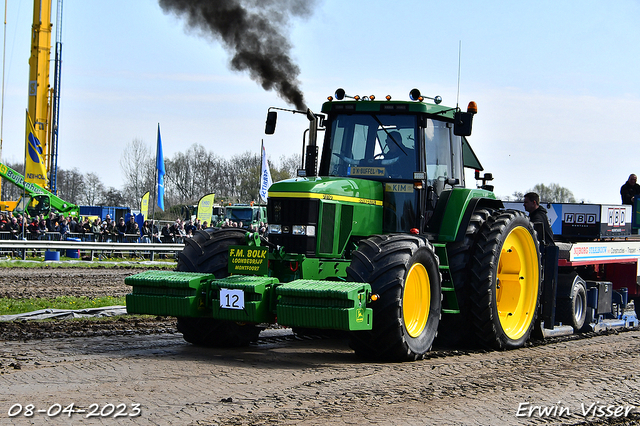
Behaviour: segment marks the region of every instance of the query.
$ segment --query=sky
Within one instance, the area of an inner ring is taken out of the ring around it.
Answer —
[[[427,96],[441,95],[444,105],[465,107],[471,99],[479,104],[470,141],[486,172],[493,173],[496,195],[503,197],[528,190],[538,183],[556,183],[571,190],[578,201],[602,204],[620,204],[619,188],[631,173],[640,173],[640,75],[640,0],[619,0],[612,2],[581,0],[522,2],[485,0],[452,2],[413,0],[391,2],[379,0],[318,0],[310,17],[293,17],[284,31],[292,46],[291,54],[300,71],[299,82],[308,106],[318,113],[323,102],[341,86],[349,94],[406,99],[414,86]],[[64,1],[62,32],[63,52],[58,167],[96,173],[107,186],[122,189],[125,184],[119,163],[126,145],[139,138],[154,152],[159,123],[166,159],[196,143],[226,158],[246,152],[259,155],[262,140],[270,161],[302,151],[303,130],[309,125],[304,116],[280,113],[275,135],[263,134],[268,107],[291,107],[274,92],[266,91],[245,72],[231,71],[228,54],[217,39],[186,28],[184,19],[164,12],[155,0]],[[33,0],[7,0],[2,132],[2,161],[17,162],[24,158],[25,111],[28,100],[28,66]],[[467,176],[467,187],[476,184]]]

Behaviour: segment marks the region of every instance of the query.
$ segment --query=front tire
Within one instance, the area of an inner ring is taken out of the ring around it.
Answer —
[[[373,329],[369,331],[356,331],[350,333],[350,345],[357,355],[366,358],[388,361],[402,361],[422,359],[430,349],[436,336],[441,312],[441,279],[438,267],[438,260],[430,243],[425,239],[417,236],[403,235],[374,236],[361,242],[359,248],[353,253],[352,262],[347,271],[348,281],[367,282],[371,285],[373,294],[377,294],[381,298],[371,305],[373,310]]]
[[[471,294],[469,298],[473,325],[478,339],[483,345],[498,350],[517,348],[522,347],[529,338],[534,324],[540,296],[540,259],[538,243],[532,224],[522,212],[508,210],[494,212],[481,229],[471,261],[470,286]]]
[[[228,248],[233,245],[244,245],[246,231],[235,228],[226,228],[220,229],[208,228],[196,232],[193,237],[185,240],[185,248],[179,253],[177,270],[183,272],[191,272],[212,273],[217,278],[224,278],[228,276]],[[244,346],[257,339],[261,329],[254,324],[249,324],[203,317],[177,317],[177,326],[186,341],[199,346],[214,347],[229,347]]]

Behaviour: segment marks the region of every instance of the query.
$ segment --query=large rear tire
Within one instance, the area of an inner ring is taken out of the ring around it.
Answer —
[[[353,253],[352,264],[346,269],[349,281],[367,282],[371,285],[373,294],[377,294],[380,299],[371,305],[373,310],[373,329],[369,331],[356,331],[350,333],[350,345],[357,355],[365,358],[388,361],[402,361],[422,359],[430,349],[436,336],[441,312],[441,279],[438,267],[438,259],[430,243],[425,238],[409,235],[384,235],[374,237],[361,241],[358,250]]]
[[[576,332],[582,331],[586,319],[587,311],[586,283],[576,272],[568,274],[562,274],[558,276],[557,307],[556,321],[562,322],[563,324],[572,326]]]
[[[219,229],[209,228],[204,230],[197,231],[192,238],[185,239],[185,248],[179,253],[177,269],[183,272],[191,272],[212,273],[217,278],[223,278],[229,275],[227,270],[228,264],[228,248],[233,245],[245,245],[245,230],[230,228]],[[215,347],[227,347],[244,346],[257,339],[261,329],[253,324],[248,324],[203,317],[177,317],[177,327],[187,342],[200,346]]]
[[[473,326],[479,341],[485,346],[499,350],[509,349],[522,347],[528,339],[533,328],[540,297],[540,257],[538,243],[534,229],[528,218],[520,211],[507,210],[494,212],[483,225],[472,256],[469,286],[471,292],[469,300]]]
[[[456,314],[443,313],[442,316],[436,341],[436,345],[453,346],[472,346],[475,342],[475,334],[469,325],[470,321],[469,293],[468,286],[471,254],[479,235],[479,231],[492,212],[487,209],[479,209],[474,211],[470,219],[462,241],[447,245],[450,272],[454,287],[460,313]]]

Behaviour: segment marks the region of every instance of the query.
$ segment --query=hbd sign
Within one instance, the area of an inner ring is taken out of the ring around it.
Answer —
[[[597,219],[596,214],[586,213],[565,213],[564,218],[564,223],[571,224],[595,224]]]
[[[611,226],[617,227],[621,226],[625,226],[626,222],[626,210],[623,208],[608,208],[608,225]]]

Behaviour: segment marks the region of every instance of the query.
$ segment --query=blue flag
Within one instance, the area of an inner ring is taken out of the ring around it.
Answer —
[[[164,181],[165,169],[163,157],[163,152],[159,125],[158,123],[157,143],[157,147],[156,166],[158,174],[157,191],[157,203],[158,207],[164,211]]]

